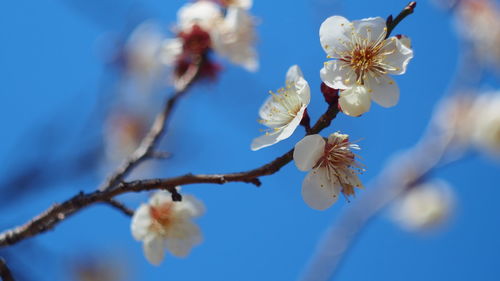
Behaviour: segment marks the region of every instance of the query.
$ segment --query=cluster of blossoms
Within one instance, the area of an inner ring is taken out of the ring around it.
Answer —
[[[192,222],[192,219],[201,215],[204,213],[204,205],[192,196],[188,195],[184,195],[181,201],[173,201],[170,193],[165,191],[159,191],[152,196],[148,204],[142,204],[135,212],[131,224],[131,229],[133,237],[139,241],[143,241],[143,247],[144,253],[148,261],[155,265],[159,265],[164,258],[165,247],[175,256],[180,257],[184,257],[188,255],[192,247],[201,243],[202,239],[201,231],[197,225]]]
[[[165,74],[163,70],[173,68],[174,78],[178,78],[188,71],[190,66],[200,63],[199,77],[214,79],[221,67],[211,59],[209,54],[213,51],[217,54],[251,71],[257,70],[259,64],[257,53],[254,46],[256,40],[255,31],[255,20],[249,12],[252,5],[252,0],[215,1],[205,0],[199,0],[192,3],[188,3],[179,9],[177,16],[177,22],[173,30],[176,34],[176,38],[168,38],[161,32],[161,28],[155,23],[148,21],[138,26],[129,39],[125,48],[126,60],[129,69],[143,77],[156,78],[161,77]]]
[[[340,110],[348,116],[358,116],[368,111],[372,99],[384,107],[394,106],[399,100],[399,89],[390,75],[404,74],[407,65],[413,55],[408,38],[403,36],[387,37],[387,28],[383,18],[371,18],[350,22],[339,16],[327,18],[320,28],[320,41],[329,58],[336,59],[325,63],[320,75],[323,81],[321,90],[330,109]],[[316,210],[325,210],[337,201],[341,193],[346,197],[355,195],[355,189],[364,187],[358,177],[364,170],[354,151],[361,149],[358,145],[351,142],[348,135],[335,132],[327,138],[312,133],[307,108],[311,99],[311,90],[299,66],[293,65],[287,72],[284,86],[269,96],[259,110],[260,123],[267,127],[265,134],[252,140],[251,149],[255,151],[275,144],[290,137],[300,124],[305,127],[307,136],[297,143],[293,152],[293,158],[298,169],[309,172],[302,183],[302,196],[307,205]],[[208,76],[218,67],[211,63],[208,55],[211,50],[250,70],[256,70],[258,66],[256,53],[252,45],[255,39],[253,18],[247,13],[252,4],[250,0],[222,0],[216,1],[200,0],[186,5],[179,10],[176,30],[178,35],[176,39],[164,40],[159,51],[162,63],[175,65],[175,74],[180,77],[194,64],[202,62],[200,75]],[[193,246],[201,242],[200,230],[190,220],[202,213],[202,205],[190,196],[184,196],[181,202],[174,202],[167,192],[157,192],[148,203],[141,205],[134,215],[131,228],[135,239],[144,241],[144,253],[151,263],[158,264],[162,261],[165,247],[176,256],[185,256]]]
[[[442,106],[437,109],[439,114],[436,121],[438,129],[443,133],[457,146],[461,148],[474,147],[488,155],[498,158],[500,157],[500,91],[488,92],[477,96],[471,95],[458,96],[444,102]]]
[[[386,23],[382,18],[369,18],[351,22],[340,16],[332,16],[323,22],[319,30],[321,44],[331,61],[325,62],[320,74],[322,81],[321,90],[329,106],[338,107],[345,115],[358,116],[368,111],[372,100],[385,107],[395,106],[399,99],[399,87],[389,75],[399,75],[405,73],[407,65],[413,56],[409,38],[400,35],[388,38]],[[312,209],[325,210],[337,201],[340,193],[347,197],[355,194],[354,189],[364,187],[357,176],[364,171],[361,164],[356,160],[357,156],[353,151],[360,149],[358,145],[350,142],[348,134],[332,133],[327,139],[319,135],[308,135],[296,144],[293,156],[297,168],[302,171],[310,171],[304,180],[302,186],[302,198]],[[251,150],[257,150],[274,144],[291,136],[299,125],[303,125],[308,133],[310,128],[307,110],[311,97],[310,88],[299,67],[294,65],[287,72],[285,86],[269,96],[259,111],[260,123],[268,127],[264,135],[254,139],[251,145]]]
[[[476,57],[483,64],[487,65],[496,69],[497,73],[500,68],[500,39],[500,26],[498,22],[500,15],[500,7],[497,1],[491,0],[462,0],[456,3],[455,14],[456,12],[456,24],[457,30],[463,39],[470,43]]]

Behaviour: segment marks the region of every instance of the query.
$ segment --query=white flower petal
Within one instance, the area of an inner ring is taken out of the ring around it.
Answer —
[[[320,41],[321,45],[327,54],[332,58],[337,58],[337,51],[341,51],[345,49],[344,42],[348,42],[351,40],[350,33],[350,22],[345,18],[341,16],[333,16],[326,19],[321,25],[319,31]]]
[[[164,240],[160,237],[156,235],[148,235],[144,241],[143,246],[143,250],[146,258],[150,263],[154,265],[158,265],[163,261],[164,257]]]
[[[312,208],[318,210],[324,210],[328,208],[337,201],[340,193],[340,185],[336,179],[329,180],[327,169],[321,168],[319,169],[314,169],[310,172],[308,174],[304,180],[302,186],[302,196],[307,205]]]
[[[346,115],[353,116],[358,116],[366,112],[370,109],[371,103],[370,95],[365,87],[361,86],[355,86],[339,92],[339,103],[342,110]]]
[[[176,233],[170,237],[166,241],[166,247],[174,256],[179,257],[186,257],[190,252],[192,248],[202,242],[202,237],[201,232],[198,226],[193,223],[189,221],[185,221],[180,225],[175,228]]]
[[[378,81],[372,78],[371,79],[367,79],[366,84],[368,91],[371,95],[372,100],[378,104],[384,107],[390,107],[394,106],[398,103],[399,99],[399,88],[396,83],[391,77],[387,76],[378,77]]]
[[[258,150],[262,148],[270,146],[274,144],[291,136],[295,130],[299,125],[302,119],[306,107],[307,106],[303,105],[295,117],[286,125],[284,127],[280,128],[274,132],[266,134],[262,136],[255,138],[252,142],[251,146],[251,150],[254,151]]]
[[[387,52],[392,52],[386,56],[384,60],[384,63],[396,69],[394,70],[388,70],[388,74],[400,75],[406,73],[406,68],[409,62],[413,57],[413,50],[407,46],[400,40],[395,37],[390,37],[392,38],[387,39],[389,43],[384,47],[382,51]]]
[[[288,70],[286,76],[286,84],[292,83],[296,83],[299,79],[304,77],[302,72],[299,66],[297,65],[292,65]]]
[[[162,63],[166,65],[173,65],[180,55],[181,55],[182,51],[183,44],[181,39],[180,38],[177,38],[173,39],[167,39],[163,40],[159,53],[159,58]]]
[[[178,202],[174,205],[175,211],[179,213],[183,213],[187,216],[192,217],[197,217],[203,215],[205,212],[205,208],[204,204],[193,196],[191,195],[183,195],[182,197],[182,201]]]
[[[177,14],[179,29],[184,30],[190,28],[195,24],[198,24],[202,28],[206,30],[211,30],[211,29],[217,21],[222,19],[222,14],[219,6],[211,1],[199,1],[192,3],[188,3],[179,9]]]
[[[131,221],[131,232],[135,240],[144,240],[146,236],[147,236],[149,232],[149,228],[151,224],[150,207],[146,204],[141,204],[139,208],[135,211]]]
[[[384,39],[386,35],[386,22],[383,18],[379,17],[375,17],[371,18],[367,18],[365,19],[352,21],[353,28],[355,33],[362,39],[366,39],[371,42],[376,41],[380,39]]]
[[[355,74],[350,67],[344,66],[342,62],[338,60],[329,61],[324,63],[324,67],[321,69],[320,74],[321,79],[325,84],[331,88],[336,89],[346,89],[355,82],[356,78]]]
[[[304,171],[308,171],[312,169],[316,164],[320,158],[324,151],[324,148],[326,143],[322,136],[316,134],[305,137],[295,145],[293,157],[295,164],[299,170]]]
[[[236,6],[242,8],[247,9],[247,10],[251,8],[253,4],[253,0],[232,0],[228,2],[230,2],[230,6]]]
[[[297,94],[301,100],[302,104],[305,104],[303,105],[308,106],[310,102],[310,88],[308,83],[304,78],[300,77],[299,77],[295,84],[295,89]]]
[[[256,71],[259,65],[257,52],[253,46],[255,40],[254,21],[250,14],[244,9],[230,6],[227,11],[226,17],[210,32],[211,39],[214,50],[221,55],[226,57],[232,62],[243,66],[250,71]]]
[[[165,203],[172,202],[172,197],[170,193],[171,192],[165,191],[157,191],[159,192],[155,192],[151,198],[150,197],[149,204],[152,206],[159,206],[164,204]]]

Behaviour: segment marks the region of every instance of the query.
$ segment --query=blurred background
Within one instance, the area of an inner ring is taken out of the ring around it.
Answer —
[[[22,224],[54,203],[63,201],[81,191],[89,192],[95,189],[136,145],[171,92],[167,72],[153,63],[134,63],[130,55],[133,35],[140,27],[166,34],[176,21],[176,13],[186,0],[51,0],[39,1],[19,0],[4,3],[0,20],[0,96],[0,120],[2,131],[0,146],[0,228],[6,229]],[[141,243],[135,241],[130,234],[130,218],[104,205],[93,205],[58,225],[55,230],[0,250],[18,280],[177,280],[296,280],[302,273],[324,232],[351,203],[341,200],[325,212],[313,211],[302,200],[300,190],[304,174],[291,163],[274,175],[262,178],[263,187],[237,183],[220,186],[199,184],[184,187],[183,192],[195,195],[205,203],[208,212],[198,220],[205,240],[184,260],[168,255],[160,267],[151,266],[143,256]],[[128,179],[175,176],[186,173],[216,173],[249,170],[272,160],[290,149],[303,135],[301,127],[290,139],[256,152],[249,151],[251,140],[261,134],[256,114],[268,91],[283,87],[287,67],[298,63],[311,86],[313,96],[308,111],[313,122],[327,109],[320,91],[319,71],[326,57],[319,43],[318,30],[322,21],[333,14],[342,15],[351,20],[399,13],[407,1],[328,0],[266,1],[255,0],[251,12],[257,19],[259,70],[254,74],[217,57],[223,69],[215,79],[197,83],[178,104],[160,148],[172,154],[167,160],[146,160]],[[324,132],[324,136],[339,130],[360,141],[362,161],[368,169],[361,177],[366,186],[383,170],[386,162],[399,152],[413,146],[424,132],[437,103],[445,96],[459,91],[490,92],[499,90],[500,46],[497,0],[439,1],[421,0],[413,14],[399,24],[393,34],[405,34],[411,38],[415,56],[410,63],[406,74],[395,78],[401,90],[401,100],[395,108],[385,109],[375,105],[359,119],[340,114]],[[500,264],[500,206],[499,159],[470,151],[463,160],[436,171],[433,176],[446,181],[452,190],[453,204],[439,225],[429,230],[403,227],[392,219],[391,211],[385,211],[370,222],[342,263],[335,280],[498,280]],[[120,195],[120,201],[133,208],[148,200],[149,193]]]

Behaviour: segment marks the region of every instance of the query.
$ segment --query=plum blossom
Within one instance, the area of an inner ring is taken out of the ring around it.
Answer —
[[[177,14],[177,27],[182,31],[189,31],[195,24],[201,28],[206,31],[212,30],[220,21],[223,17],[223,15],[219,5],[211,1],[204,0],[200,0],[193,3],[188,3],[183,6],[179,10]]]
[[[202,239],[201,231],[197,225],[192,222],[192,218],[198,217],[204,213],[204,205],[192,196],[188,195],[183,196],[182,201],[176,202],[172,200],[171,194],[165,191],[159,191],[153,195],[147,204],[142,204],[135,212],[131,222],[131,229],[133,237],[139,241],[143,241],[143,248],[146,259],[152,264],[159,265],[164,258],[165,249],[169,250],[174,256],[180,257],[184,257],[188,255],[192,247],[201,243]]]
[[[226,7],[233,7],[242,8],[247,10],[251,8],[253,4],[253,0],[215,0],[218,2],[223,6]]]
[[[279,89],[277,93],[270,92],[271,94],[259,110],[259,114],[262,119],[258,121],[269,128],[264,135],[254,139],[251,145],[251,149],[255,151],[274,144],[291,136],[303,118],[305,111],[310,101],[310,90],[308,82],[304,78],[299,66],[295,65],[290,67],[286,75],[286,87]]]
[[[182,45],[179,39],[170,39],[166,38],[159,25],[152,21],[145,21],[136,27],[130,36],[126,43],[125,48],[126,59],[128,70],[135,75],[145,80],[157,79],[166,66],[172,66],[177,56],[179,56],[182,50]]]
[[[340,94],[339,103],[344,113],[351,116],[358,116],[368,111],[372,100],[384,107],[391,107],[397,104],[399,99],[399,89],[396,83],[389,75],[400,75],[405,73],[407,65],[413,56],[413,52],[409,44],[409,39],[405,37],[401,40],[395,36],[386,39],[387,31],[385,20],[379,17],[362,19],[349,22],[346,18],[339,16],[331,16],[322,23],[319,32],[321,45],[327,54],[327,58],[335,59],[325,62],[320,74],[322,81],[329,87],[341,90]]]
[[[213,1],[201,0],[196,2],[187,4],[180,9],[178,13],[178,21],[177,26],[180,36],[183,40],[185,45],[193,42],[197,44],[201,42],[205,50],[211,48],[219,55],[228,59],[233,63],[241,65],[250,71],[255,71],[258,67],[258,57],[254,45],[256,36],[255,33],[255,21],[248,11],[252,5],[252,1],[247,0],[219,1]],[[199,40],[192,40],[193,35],[199,35],[206,34],[206,39],[201,41]],[[223,13],[223,7],[225,7],[225,13]]]
[[[476,99],[469,118],[473,118],[472,133],[472,143],[481,150],[492,156],[500,157],[500,92],[487,93],[483,94]]]
[[[400,199],[396,202],[392,209],[392,216],[394,220],[404,228],[411,231],[424,230],[439,226],[449,218],[454,208],[455,197],[451,187],[445,182],[438,179],[433,181],[424,183],[414,187],[409,191]]]
[[[256,71],[259,65],[258,60],[257,53],[253,45],[254,45],[256,34],[255,36],[254,20],[250,14],[243,8],[234,7],[230,6],[227,10],[225,18],[212,30],[211,34],[212,44],[215,51],[222,56],[227,58],[233,63],[241,65],[250,71]]]
[[[316,210],[324,210],[328,208],[337,201],[341,192],[347,197],[355,194],[354,187],[364,188],[358,177],[358,175],[364,171],[361,164],[355,160],[357,156],[351,150],[360,150],[359,146],[350,142],[348,135],[336,132],[330,135],[326,141],[322,136],[316,134],[307,136],[297,143],[293,154],[293,158],[298,169],[302,171],[309,171],[302,184],[302,196],[307,205]]]

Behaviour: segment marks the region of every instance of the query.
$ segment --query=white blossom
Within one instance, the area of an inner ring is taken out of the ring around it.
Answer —
[[[322,81],[331,88],[340,89],[339,103],[344,113],[353,116],[357,116],[369,110],[372,100],[384,107],[391,107],[397,104],[399,100],[399,89],[396,83],[389,75],[400,75],[405,73],[407,65],[413,56],[413,52],[409,45],[409,39],[400,40],[396,37],[385,38],[387,33],[386,21],[380,17],[363,19],[350,22],[345,18],[340,16],[332,16],[323,22],[319,31],[321,45],[327,54],[327,58],[335,59],[326,62],[320,73]]]
[[[435,180],[414,187],[395,203],[392,210],[392,215],[396,222],[400,224],[404,228],[412,231],[429,229],[440,225],[448,219],[451,214],[454,207],[454,195],[452,190],[446,182]]]
[[[247,10],[251,8],[253,4],[253,0],[219,0],[223,6],[229,7],[233,7],[242,8]]]
[[[305,202],[312,208],[318,210],[325,210],[338,200],[339,195],[341,192],[346,196],[354,195],[354,187],[362,188],[363,186],[358,177],[363,170],[361,164],[356,161],[356,155],[351,151],[360,149],[358,145],[350,143],[347,135],[336,132],[330,135],[326,141],[322,136],[316,134],[307,136],[297,143],[294,150],[293,157],[297,168],[302,171],[309,171],[302,184],[302,196]]]
[[[243,8],[235,7],[230,6],[227,10],[226,16],[211,30],[210,34],[211,36],[212,46],[217,53],[224,57],[226,57],[233,63],[241,65],[250,71],[256,71],[259,65],[257,53],[254,47],[255,37],[256,37],[255,33],[254,20],[250,14]]]
[[[192,222],[192,218],[197,217],[204,213],[204,208],[203,204],[190,195],[183,195],[182,201],[176,202],[172,201],[171,194],[165,191],[159,191],[152,196],[148,204],[142,204],[135,212],[131,224],[131,229],[133,237],[139,241],[143,241],[143,248],[145,256],[150,263],[158,266],[164,258],[165,249],[167,249],[175,256],[180,257],[184,257],[188,255],[192,247],[201,243],[202,239],[201,231],[197,225]]]
[[[299,66],[295,65],[290,67],[286,75],[286,87],[279,89],[277,93],[270,92],[271,94],[259,110],[259,114],[262,120],[258,121],[270,129],[264,135],[254,139],[251,145],[251,149],[255,151],[274,144],[291,136],[301,121],[305,111],[310,101],[310,90],[308,82],[304,78]]]
[[[181,31],[185,31],[191,29],[193,25],[197,25],[206,31],[212,30],[216,24],[217,24],[221,21],[223,17],[222,12],[219,6],[215,3],[211,1],[205,0],[201,0],[193,3],[188,3],[183,6],[179,10],[177,14],[178,21],[177,22],[177,26]]]
[[[125,46],[125,50],[127,58],[127,65],[129,70],[135,74],[145,77],[155,77],[163,66],[158,59],[158,55],[165,37],[157,23],[151,21],[147,21],[137,26],[131,34]]]
[[[500,157],[500,92],[496,92],[486,93],[477,98],[470,114],[468,118],[472,118],[472,143],[489,155]]]

